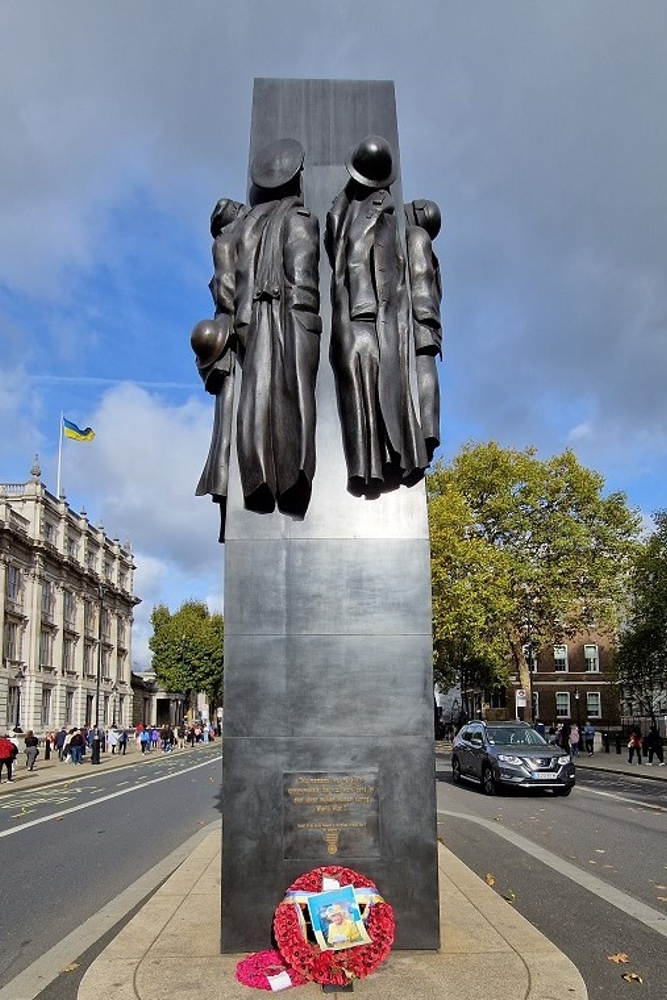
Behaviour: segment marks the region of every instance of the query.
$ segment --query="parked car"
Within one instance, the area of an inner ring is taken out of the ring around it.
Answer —
[[[555,795],[568,796],[575,784],[575,768],[570,756],[559,747],[549,744],[528,723],[474,721],[463,726],[454,739],[452,753],[452,773],[455,784],[465,779],[479,783],[485,794],[492,795],[501,786],[532,790],[539,788],[552,790]]]

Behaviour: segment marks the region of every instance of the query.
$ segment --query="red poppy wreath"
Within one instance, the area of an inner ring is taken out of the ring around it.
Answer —
[[[265,990],[273,990],[277,988],[271,984],[271,980],[282,974],[288,976],[292,986],[304,985],[306,980],[297,974],[295,970],[287,968],[283,959],[279,952],[274,950],[255,953],[238,962],[235,973],[235,978],[243,985]]]
[[[275,940],[285,964],[303,978],[324,985],[344,986],[354,979],[361,979],[373,972],[388,955],[394,941],[395,925],[392,907],[379,895],[375,886],[368,878],[350,869],[339,866],[323,866],[312,870],[299,877],[288,889],[283,900],[275,911],[273,924]],[[308,896],[323,891],[323,878],[335,880],[341,887],[353,885],[366,933],[371,942],[339,950],[323,950],[317,942],[308,939],[306,915]]]

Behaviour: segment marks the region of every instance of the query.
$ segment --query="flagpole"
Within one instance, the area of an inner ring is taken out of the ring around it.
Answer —
[[[63,422],[64,413],[61,410],[60,416],[59,431],[58,452],[57,475],[56,497],[60,501],[61,487],[62,459]]]

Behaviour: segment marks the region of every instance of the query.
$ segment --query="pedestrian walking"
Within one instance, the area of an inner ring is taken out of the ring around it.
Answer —
[[[75,729],[71,736],[69,744],[69,749],[71,756],[72,763],[75,765],[82,763],[82,757],[85,744],[84,738],[81,732]]]
[[[646,737],[644,743],[644,747],[648,755],[648,764],[653,765],[653,757],[656,756],[660,766],[665,766],[662,739],[660,735],[656,724],[652,722],[649,732]]]
[[[150,742],[151,738],[150,733],[148,729],[142,729],[139,734],[139,738],[141,750],[141,754],[146,754],[150,748]]]
[[[584,738],[586,753],[587,751],[589,757],[594,757],[594,742],[596,730],[591,721],[588,720],[584,728]]]
[[[15,758],[18,752],[17,748],[12,740],[6,734],[0,738],[0,782],[1,784],[3,768],[6,769],[8,782],[14,782],[12,771]]]
[[[570,739],[570,749],[573,756],[577,756],[579,753],[580,733],[578,725],[575,722],[571,727],[569,739]]]
[[[64,757],[64,748],[67,735],[67,731],[65,726],[63,726],[56,735],[55,740],[55,748],[58,754],[59,761],[62,762]]]
[[[115,726],[108,732],[108,745],[110,748],[112,755],[115,755],[116,751],[119,741],[119,734]]]
[[[128,734],[126,729],[122,728],[119,733],[118,740],[118,753],[124,755],[126,754],[127,747],[128,741]]]
[[[642,763],[642,738],[640,729],[638,727],[634,727],[631,731],[628,746],[629,752],[628,763],[632,763],[634,754],[636,754],[638,763],[640,766]]]
[[[26,758],[26,766],[29,771],[33,771],[37,757],[39,753],[39,740],[34,734],[32,730],[28,730],[25,737],[25,747],[24,751]]]

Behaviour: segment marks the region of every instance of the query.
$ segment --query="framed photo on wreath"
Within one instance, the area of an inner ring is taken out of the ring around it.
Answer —
[[[370,938],[363,922],[353,886],[350,885],[327,891],[313,894],[308,898],[307,906],[313,931],[321,951],[340,950],[371,943]]]

